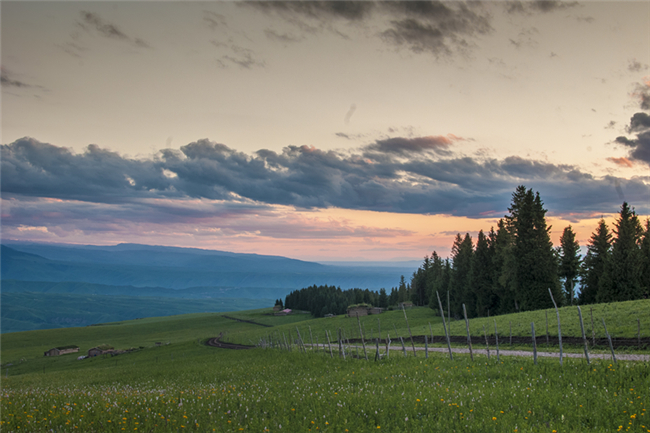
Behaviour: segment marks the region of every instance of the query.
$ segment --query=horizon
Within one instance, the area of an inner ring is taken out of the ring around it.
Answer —
[[[565,227],[571,225],[583,250],[602,216],[611,228],[623,201],[635,208],[642,222],[650,216],[650,37],[650,2],[613,2],[287,2],[52,2],[1,2],[2,52],[2,240],[83,245],[141,244],[280,256],[308,261],[418,262],[434,251],[448,258],[456,234],[487,232],[505,215],[515,188],[521,184],[541,194],[555,247]]]

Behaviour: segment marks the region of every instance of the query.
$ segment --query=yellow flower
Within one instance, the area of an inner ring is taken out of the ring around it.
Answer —
[[[492,420],[495,421],[498,419],[496,417],[492,417]]]

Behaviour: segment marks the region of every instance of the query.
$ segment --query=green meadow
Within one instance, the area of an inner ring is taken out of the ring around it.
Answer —
[[[322,343],[327,328],[334,337],[339,327],[352,336],[359,326],[356,318],[312,319],[310,315],[273,316],[265,309],[231,313],[227,315],[270,325],[266,327],[227,319],[219,312],[143,319],[78,328],[70,328],[2,334],[1,405],[0,430],[8,432],[218,431],[359,432],[369,431],[414,432],[513,432],[650,431],[647,408],[650,403],[650,367],[648,363],[595,360],[588,365],[584,359],[565,359],[561,367],[557,359],[540,358],[536,366],[530,358],[502,356],[499,363],[494,357],[455,355],[453,361],[442,353],[404,357],[400,349],[377,361],[330,356],[329,352],[272,349],[228,350],[205,346],[205,341],[222,333],[227,341],[249,344],[274,333],[296,336],[296,326],[307,343],[311,337]],[[645,301],[593,306],[594,322],[605,319],[609,332],[619,337],[637,337],[637,322],[648,337],[650,304]],[[379,317],[383,339],[386,333],[409,336],[402,311],[390,311],[380,315],[361,318],[361,327],[368,336],[377,332]],[[511,324],[540,320],[539,328],[545,327],[545,312],[541,311],[470,321],[470,330],[482,335],[484,323],[501,328]],[[442,322],[430,308],[406,310],[413,335],[431,331],[441,336]],[[120,349],[138,349],[129,353],[78,360],[77,356],[102,343]],[[45,349],[72,344],[80,346],[80,353],[54,357],[43,357]],[[574,333],[571,307],[560,310],[563,335]],[[464,320],[451,323],[452,332],[464,336]]]

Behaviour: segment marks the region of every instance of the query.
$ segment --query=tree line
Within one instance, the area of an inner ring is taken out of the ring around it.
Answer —
[[[475,242],[469,234],[457,235],[452,246],[451,257],[443,259],[434,251],[413,274],[407,290],[412,301],[417,305],[429,305],[433,308],[438,308],[435,292],[442,294],[449,291],[451,313],[457,317],[463,317],[462,304],[466,305],[468,317],[495,315],[553,307],[549,289],[558,305],[619,301],[647,298],[650,290],[650,221],[646,219],[644,228],[635,212],[624,202],[611,232],[603,218],[590,239],[585,257],[581,257],[580,248],[571,225],[565,228],[557,248],[553,248],[545,218],[546,211],[539,194],[520,185],[513,194],[508,214],[498,222],[496,231],[492,227],[488,233],[480,231]]]
[[[587,253],[582,257],[579,243],[571,226],[564,228],[559,247],[554,248],[550,238],[550,227],[546,223],[546,210],[538,193],[521,185],[513,192],[508,214],[486,233],[482,229],[475,240],[468,234],[457,234],[452,246],[450,257],[444,259],[434,251],[412,275],[408,284],[403,275],[397,288],[393,287],[389,295],[383,288],[378,291],[355,289],[346,290],[333,286],[313,286],[293,291],[285,299],[284,307],[310,311],[316,318],[330,314],[345,314],[349,305],[363,303],[384,308],[406,301],[438,310],[436,291],[440,293],[444,308],[458,318],[463,317],[463,303],[469,317],[487,316],[554,307],[548,289],[558,305],[587,304],[648,298],[650,290],[650,220],[646,219],[644,228],[634,210],[625,201],[611,230],[602,218],[586,247]]]

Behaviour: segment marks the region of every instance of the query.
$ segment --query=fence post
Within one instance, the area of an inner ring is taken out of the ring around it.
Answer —
[[[584,349],[585,355],[588,365],[590,364],[590,362],[588,350],[588,346],[586,336],[585,334],[583,320],[580,306],[577,306],[578,310],[579,316],[582,335],[584,345]]]
[[[595,334],[594,324],[593,315],[593,309],[594,308],[590,307],[591,320],[592,334],[592,339],[594,347],[596,345]]]
[[[546,337],[547,347],[550,345],[549,341],[549,337],[548,320],[548,310],[545,311],[546,319]]]
[[[533,347],[534,360],[534,364],[537,365],[537,350],[535,333],[534,322],[531,322],[532,337]]]
[[[463,312],[466,325],[466,328],[468,345],[470,353],[471,360],[473,361],[473,354],[469,326],[468,319],[467,317],[465,304],[464,303],[462,304],[463,308]]]
[[[333,354],[331,346],[331,342],[328,330],[325,330],[327,339],[328,340],[328,344],[330,352],[331,358],[333,358]]]
[[[404,305],[402,303],[402,307],[405,319],[409,333],[412,345],[414,356],[416,356],[416,353],[412,335],[408,321],[407,316]]]
[[[601,318],[605,331],[609,344],[612,355],[612,357],[615,364],[616,362],[616,360],[612,342],[610,334],[608,333],[604,319],[605,318]]]
[[[386,347],[386,356],[387,360],[389,358],[390,342],[391,342],[389,334],[387,332]]]
[[[425,336],[425,359],[428,359],[428,341],[427,341],[428,339],[426,333]]]
[[[430,330],[432,345],[434,340],[433,335],[432,328],[430,322],[428,322]]]
[[[404,339],[400,336],[399,338],[403,349],[403,353],[406,358],[407,356],[407,354],[403,340]]]
[[[509,321],[510,334],[509,345],[512,346],[512,328],[511,321]]]
[[[548,290],[555,308],[557,317],[558,329],[558,333],[559,345],[560,355],[559,360],[561,366],[562,364],[563,356],[562,343],[561,328],[559,312],[557,305],[554,299],[550,287]]]
[[[499,344],[498,339],[498,334],[496,321],[494,318],[495,334],[496,344],[497,358],[497,362],[501,361],[500,360]]]
[[[339,326],[338,334],[339,350],[340,352],[339,357],[341,357],[342,356],[345,361],[346,357],[342,339],[342,331],[340,327]]]
[[[637,333],[638,349],[642,348],[641,347],[640,327],[640,320],[641,319],[637,318]]]
[[[488,339],[486,331],[485,325],[483,325],[484,334],[485,338],[486,347],[488,362],[490,358],[490,355]]]
[[[378,317],[378,337],[380,341],[381,339],[381,331],[380,320]]]
[[[313,341],[312,331],[310,326],[308,326],[310,335],[310,342],[312,352],[314,350]]]
[[[445,323],[444,314],[438,291],[436,291],[437,298],[439,305],[441,316],[442,321],[443,323],[443,327],[445,332],[449,353],[450,359],[453,360],[452,349],[451,351],[449,332],[448,334],[447,328]]]
[[[368,359],[364,338],[362,331],[360,320],[358,313],[357,311],[357,318],[359,327],[359,331],[361,336],[362,346],[363,344],[364,355],[367,362]]]

